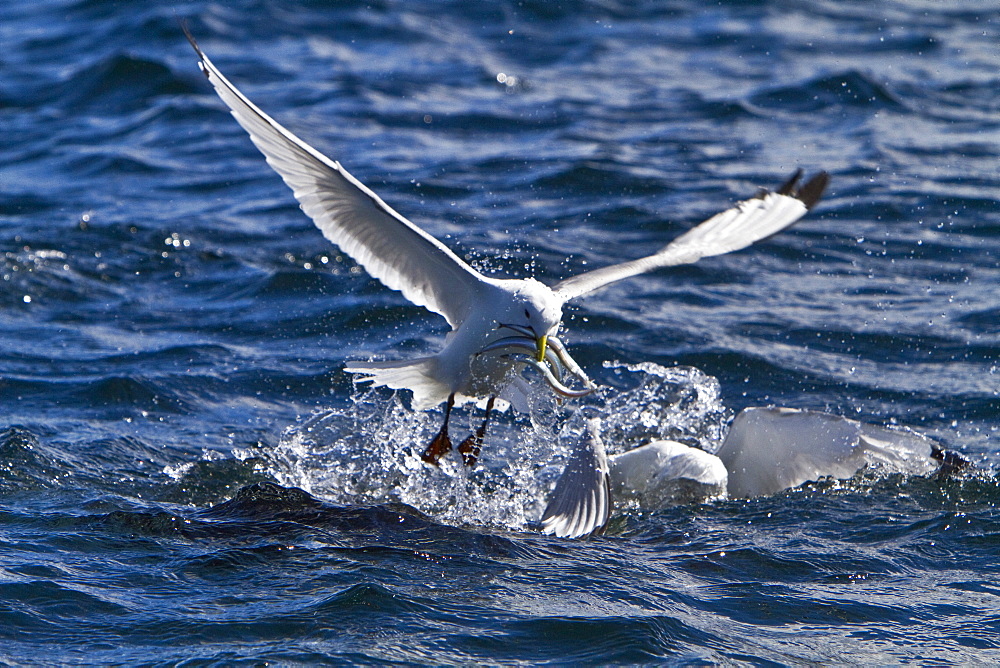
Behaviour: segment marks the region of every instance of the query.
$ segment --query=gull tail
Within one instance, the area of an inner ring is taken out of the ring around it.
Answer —
[[[437,362],[436,357],[425,357],[410,360],[360,363],[343,369],[348,373],[364,375],[359,382],[372,382],[375,387],[383,386],[398,390],[404,389],[411,390],[413,394],[413,410],[424,410],[445,401],[451,392],[449,388],[434,378]]]

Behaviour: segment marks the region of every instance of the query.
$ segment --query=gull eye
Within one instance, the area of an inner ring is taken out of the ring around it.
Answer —
[[[525,309],[524,313],[525,313],[526,318],[530,320],[531,317],[528,309]]]

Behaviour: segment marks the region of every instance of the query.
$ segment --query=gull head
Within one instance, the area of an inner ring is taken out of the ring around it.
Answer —
[[[498,320],[499,328],[512,330],[523,336],[534,340],[535,346],[534,361],[544,366],[550,336],[554,338],[558,331],[562,316],[561,302],[548,287],[536,280],[530,278],[510,282],[513,292],[509,311],[510,320]]]
[[[562,315],[561,300],[545,285],[533,279],[501,281],[510,296],[508,303],[496,316],[496,332],[502,336],[490,340],[476,355],[492,354],[536,369],[556,393],[565,397],[578,397],[591,393],[596,387],[575,361],[571,358],[557,335]],[[585,386],[580,389],[571,388],[562,382],[563,374],[567,371]]]
[[[544,362],[549,338],[557,334],[562,316],[562,303],[549,287],[534,279],[500,281],[508,291],[511,297],[508,303],[501,313],[496,313],[496,323],[499,329],[511,330],[534,340],[536,349],[534,358],[539,362]]]

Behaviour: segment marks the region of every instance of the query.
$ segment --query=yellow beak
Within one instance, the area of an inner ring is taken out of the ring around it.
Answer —
[[[536,340],[537,352],[537,362],[544,362],[546,356],[547,342],[547,335],[543,335]]]

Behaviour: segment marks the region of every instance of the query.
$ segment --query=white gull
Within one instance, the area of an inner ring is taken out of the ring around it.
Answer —
[[[400,291],[406,299],[444,317],[451,328],[442,349],[434,355],[401,361],[355,363],[344,369],[380,386],[411,391],[414,410],[423,410],[447,401],[443,426],[422,455],[424,460],[433,464],[452,447],[447,427],[453,405],[486,398],[486,414],[482,427],[458,447],[466,463],[472,465],[478,457],[494,400],[499,397],[524,411],[527,387],[518,373],[527,366],[540,372],[555,392],[565,396],[582,396],[595,387],[557,337],[565,303],[609,284],[656,269],[692,263],[702,258],[736,251],[783,230],[799,219],[820,199],[829,177],[823,171],[800,186],[801,169],[775,192],[764,191],[712,217],[677,238],[653,255],[576,275],[549,287],[533,278],[519,279],[488,277],[471,267],[436,239],[398,213],[339,164],[304,142],[252,103],[212,63],[185,28],[186,33],[198,56],[200,69],[270,165],[288,185],[304,211],[327,238],[388,288]],[[564,372],[575,378],[576,388],[563,383]]]

